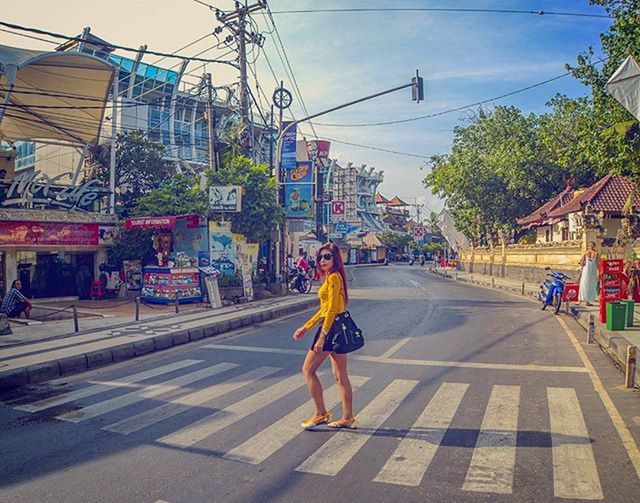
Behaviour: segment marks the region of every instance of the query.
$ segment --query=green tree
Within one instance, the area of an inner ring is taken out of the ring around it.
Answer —
[[[391,251],[395,253],[404,253],[407,247],[411,247],[414,242],[410,235],[405,233],[401,233],[390,231],[385,231],[380,234],[380,239],[385,246]]]
[[[190,174],[177,174],[157,188],[150,191],[138,199],[132,211],[134,215],[149,216],[176,215],[194,213],[200,215],[208,215],[208,194],[200,188],[197,177]]]
[[[116,210],[119,215],[125,217],[130,215],[138,199],[150,191],[159,187],[170,179],[174,172],[173,168],[162,159],[164,148],[162,144],[150,141],[142,130],[133,130],[118,134],[116,144],[115,185],[118,190]],[[94,146],[90,152],[90,157],[97,170],[96,176],[108,186],[110,174],[110,144]]]
[[[437,212],[431,211],[428,216],[426,220],[426,224],[430,227],[432,233],[435,234],[440,234],[441,231],[439,225],[439,221]]]
[[[107,257],[109,263],[122,269],[123,260],[140,260],[144,263],[154,262],[155,258],[155,252],[153,248],[152,239],[153,231],[149,230],[125,230],[122,226],[114,240],[114,244],[107,249]]]
[[[249,242],[261,242],[268,238],[270,234],[280,224],[284,223],[285,214],[284,210],[279,204],[276,195],[275,181],[269,174],[269,167],[265,165],[255,165],[250,159],[241,156],[235,157],[229,155],[224,158],[223,166],[216,172],[207,171],[209,185],[214,186],[239,185],[243,187],[242,206],[242,211],[238,213],[210,214],[212,218],[230,220],[233,232],[244,234]]]

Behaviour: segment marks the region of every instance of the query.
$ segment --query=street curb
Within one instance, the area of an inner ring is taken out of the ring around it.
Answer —
[[[382,267],[390,265],[387,263],[369,263],[367,264],[355,264],[350,267],[358,268],[375,267]]]
[[[230,319],[215,321],[208,325],[202,325],[191,329],[158,335],[103,349],[90,351],[14,369],[4,372],[0,371],[0,392],[25,385],[32,384],[72,374],[80,373],[89,370],[154,352],[216,336],[243,327],[256,324],[269,320],[305,311],[317,305],[316,296],[292,305],[270,307],[258,313],[249,314],[241,313]]]
[[[626,362],[627,348],[634,346],[623,336],[616,332],[607,330],[599,321],[596,316],[594,339],[609,358],[613,360],[615,364],[623,370],[626,369]],[[578,324],[579,324],[587,331],[589,330],[588,323],[588,316],[576,309],[572,308],[572,315]],[[636,368],[635,377],[635,382],[640,384],[640,369]]]

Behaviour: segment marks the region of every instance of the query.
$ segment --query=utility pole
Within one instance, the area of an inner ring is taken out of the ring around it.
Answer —
[[[213,103],[213,92],[211,74],[207,73],[205,77],[207,90],[207,121],[209,145],[209,161],[211,172],[217,172],[219,168],[216,148],[217,144],[215,117],[215,113]]]
[[[255,4],[248,5],[248,0],[244,0],[244,5],[239,1],[235,1],[235,7],[233,11],[226,12],[216,9],[216,19],[226,27],[232,34],[236,41],[238,52],[238,60],[240,72],[240,113],[244,130],[243,147],[245,151],[252,154],[254,149],[253,140],[253,126],[250,114],[250,107],[247,70],[247,44],[256,44],[261,47],[265,41],[262,34],[247,30],[247,22],[249,15],[267,7],[266,0],[258,0]]]

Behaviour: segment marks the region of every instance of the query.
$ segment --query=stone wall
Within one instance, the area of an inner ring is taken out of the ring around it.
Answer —
[[[530,245],[508,245],[504,247],[497,246],[492,249],[488,248],[479,248],[471,249],[460,254],[460,268],[465,271],[528,282],[535,283],[541,282],[548,272],[544,267],[550,267],[555,271],[561,271],[573,278],[577,278],[578,264],[583,249],[582,241],[565,241],[567,242]]]

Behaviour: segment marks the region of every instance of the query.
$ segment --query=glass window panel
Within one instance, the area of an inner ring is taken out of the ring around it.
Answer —
[[[176,84],[178,74],[175,72],[171,71],[167,71],[168,73],[168,82],[172,84]]]
[[[137,69],[136,74],[139,76],[143,77],[142,81],[145,77],[146,71],[147,71],[148,65],[144,63],[140,63]]]
[[[131,71],[133,67],[134,61],[130,59],[122,57],[121,60],[121,67],[125,69],[127,72],[131,72]]]

